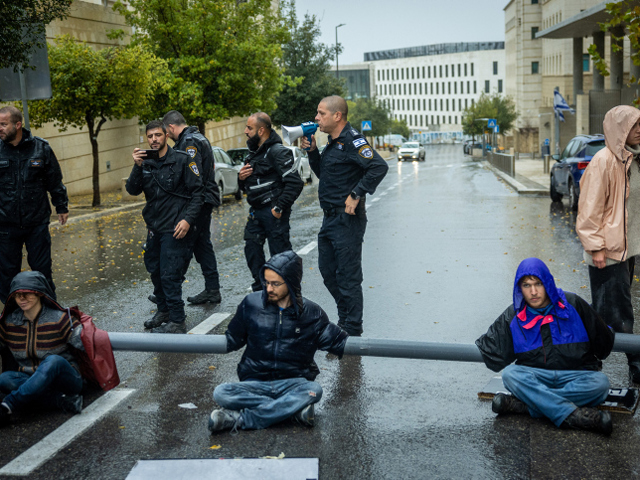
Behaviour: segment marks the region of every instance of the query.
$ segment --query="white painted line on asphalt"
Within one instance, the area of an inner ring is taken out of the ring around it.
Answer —
[[[224,313],[215,313],[203,321],[188,332],[188,334],[193,334],[204,335],[206,334],[221,323],[231,316],[232,314],[228,313]]]
[[[379,201],[380,199],[381,198],[377,197],[375,198],[371,200],[370,199],[370,203],[373,203]]]
[[[51,458],[75,439],[136,390],[134,389],[115,389],[106,393],[95,401],[80,414],[74,416],[47,436],[0,469],[0,475],[8,475],[25,476],[29,475],[37,468]]]
[[[304,247],[298,251],[296,253],[300,256],[306,255],[316,248],[317,244],[317,242],[316,241],[312,241]]]

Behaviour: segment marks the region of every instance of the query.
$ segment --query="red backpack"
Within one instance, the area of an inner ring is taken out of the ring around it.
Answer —
[[[73,330],[72,316],[79,320],[82,327],[81,338],[85,351],[76,350],[76,356],[78,360],[81,375],[90,382],[94,383],[103,390],[107,391],[112,389],[119,385],[120,381],[109,337],[107,332],[96,327],[91,316],[84,314],[76,307],[67,308]]]

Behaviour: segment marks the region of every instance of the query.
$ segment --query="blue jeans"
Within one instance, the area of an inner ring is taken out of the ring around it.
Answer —
[[[535,418],[548,417],[558,428],[566,418],[578,407],[591,406],[597,406],[607,398],[610,386],[607,376],[602,372],[582,370],[548,370],[517,365],[510,365],[502,371],[503,383],[510,392],[528,406],[530,415]]]
[[[318,383],[309,381],[304,378],[291,378],[277,381],[245,381],[237,383],[227,383],[219,385],[215,388],[213,395],[214,399],[221,407],[232,410],[241,411],[241,417],[242,421],[240,425],[241,429],[262,429],[291,417],[300,410],[311,404],[319,402],[322,396],[322,388]]]
[[[58,355],[48,355],[40,364],[35,372],[31,375],[22,372],[10,371],[0,374],[0,392],[9,394],[3,400],[13,412],[24,410],[30,403],[48,407],[56,406],[58,400],[63,394],[70,395],[77,395],[82,391],[83,381],[79,372],[64,358]]]

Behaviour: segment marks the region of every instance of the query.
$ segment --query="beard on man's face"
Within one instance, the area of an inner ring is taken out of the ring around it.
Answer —
[[[247,138],[246,144],[249,150],[252,151],[256,151],[259,146],[260,142],[260,138],[258,134],[257,133],[253,136]]]

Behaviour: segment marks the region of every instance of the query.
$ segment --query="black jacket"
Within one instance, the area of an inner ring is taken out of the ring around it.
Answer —
[[[158,160],[150,159],[144,159],[142,166],[134,165],[126,184],[126,190],[132,195],[138,195],[144,191],[146,203],[142,213],[148,228],[156,233],[171,233],[179,222],[184,219],[192,228],[203,204],[203,186],[197,163],[185,152],[168,148],[166,156]]]
[[[53,151],[46,140],[31,135],[30,131],[23,128],[21,142],[16,146],[0,140],[0,225],[16,225],[22,227],[31,227],[49,223],[51,214],[50,204],[47,195],[47,191],[51,196],[51,200],[58,214],[68,213],[68,198],[66,189],[62,181],[62,174],[60,166]]]
[[[364,136],[357,131],[347,122],[339,136],[334,139],[330,137],[322,156],[317,149],[309,152],[309,160],[311,168],[319,179],[318,193],[320,205],[323,209],[338,208],[344,208],[347,197],[354,191],[359,196],[364,197],[367,193],[372,194],[388,172],[388,164],[367,142]]]
[[[202,182],[204,186],[204,203],[216,206],[220,206],[221,202],[220,192],[215,179],[215,161],[211,145],[206,137],[200,133],[196,126],[191,126],[184,128],[173,148],[187,152],[196,162],[201,169]]]
[[[292,294],[293,305],[283,310],[276,305],[268,302],[266,288],[261,292],[255,292],[245,297],[228,327],[226,334],[228,351],[235,351],[246,345],[246,349],[238,366],[238,375],[241,381],[250,380],[259,380],[263,381],[303,377],[311,381],[318,375],[319,370],[314,360],[316,349],[324,350],[342,356],[348,335],[337,326],[329,321],[325,312],[316,304],[301,296],[302,260],[294,252],[288,251],[273,256],[262,270],[261,277],[264,281],[264,268],[269,268],[282,276]]]
[[[243,181],[239,181],[240,186],[246,193],[248,202],[253,208],[273,207],[278,206],[283,210],[290,209],[302,191],[304,183],[297,172],[293,152],[282,144],[282,140],[276,132],[272,131],[268,139],[254,152],[250,152],[245,159],[245,164],[250,164],[253,169],[252,174]]]

